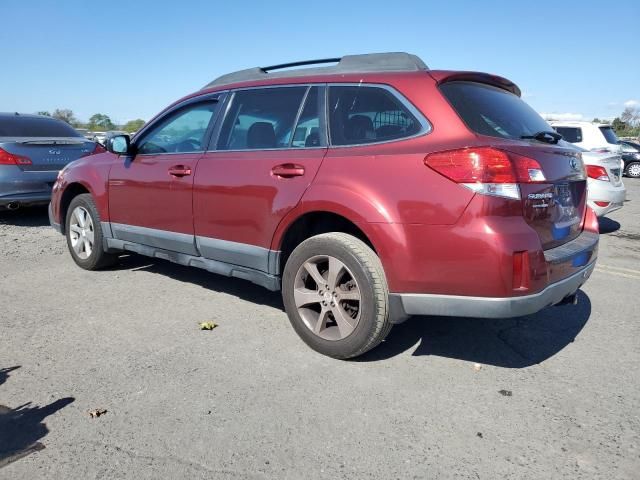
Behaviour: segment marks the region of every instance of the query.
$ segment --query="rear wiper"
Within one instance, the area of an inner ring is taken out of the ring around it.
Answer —
[[[554,131],[539,131],[532,135],[523,135],[519,138],[526,139],[533,139],[544,142],[553,144],[557,144],[560,139],[564,138],[560,134]]]

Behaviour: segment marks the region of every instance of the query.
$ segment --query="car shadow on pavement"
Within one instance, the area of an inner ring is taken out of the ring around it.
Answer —
[[[231,295],[253,303],[260,304],[285,311],[280,292],[273,292],[245,280],[215,274],[202,269],[184,266],[166,261],[134,254],[121,256],[118,263],[113,269],[142,270],[166,276],[178,281],[194,284],[206,289]]]
[[[598,217],[599,227],[599,234],[606,234],[614,232],[620,229],[621,225],[620,223],[616,221],[606,217]]]
[[[551,307],[535,314],[519,318],[503,319],[456,318],[448,317],[413,317],[406,322],[394,327],[387,338],[380,346],[356,360],[361,361],[371,361],[384,360],[414,348],[412,355],[417,356],[431,355],[464,360],[471,362],[508,368],[523,368],[540,363],[556,354],[573,341],[588,321],[591,311],[591,304],[588,296],[584,292],[578,291],[578,305]]]
[[[33,207],[27,207],[16,210],[0,210],[0,225],[6,224],[23,227],[38,227],[49,226],[48,211],[46,206],[35,206]]]
[[[75,400],[71,397],[62,398],[42,407],[32,406],[30,402],[13,409],[0,404],[0,468],[5,466],[30,454],[45,448],[39,441],[48,434],[49,430],[44,422],[45,418],[63,408]],[[21,367],[0,368],[0,385],[6,381],[10,372]]]

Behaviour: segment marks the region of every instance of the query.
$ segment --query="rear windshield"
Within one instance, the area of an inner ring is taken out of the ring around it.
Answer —
[[[599,127],[605,138],[608,144],[618,144],[619,141],[612,127],[608,126],[603,126]]]
[[[443,83],[440,89],[456,111],[469,128],[479,134],[504,138],[514,138],[518,139],[524,136],[530,136],[541,131],[553,131],[548,123],[536,112],[516,95],[499,88],[488,85],[472,82],[460,82]]]
[[[16,116],[0,117],[0,137],[80,137],[79,133],[69,125],[62,121],[51,118]]]

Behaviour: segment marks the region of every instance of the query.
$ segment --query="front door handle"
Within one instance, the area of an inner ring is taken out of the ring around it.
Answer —
[[[192,172],[190,167],[182,165],[175,165],[171,167],[170,167],[168,171],[169,174],[175,177],[182,177],[191,175]]]
[[[303,176],[305,172],[304,166],[288,163],[287,164],[283,164],[273,167],[271,171],[273,175],[283,178],[290,178],[298,176]]]

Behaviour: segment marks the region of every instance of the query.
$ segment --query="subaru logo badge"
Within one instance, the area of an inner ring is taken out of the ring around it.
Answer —
[[[569,163],[570,167],[575,171],[579,170],[578,169],[578,164],[575,158],[572,158]]]

